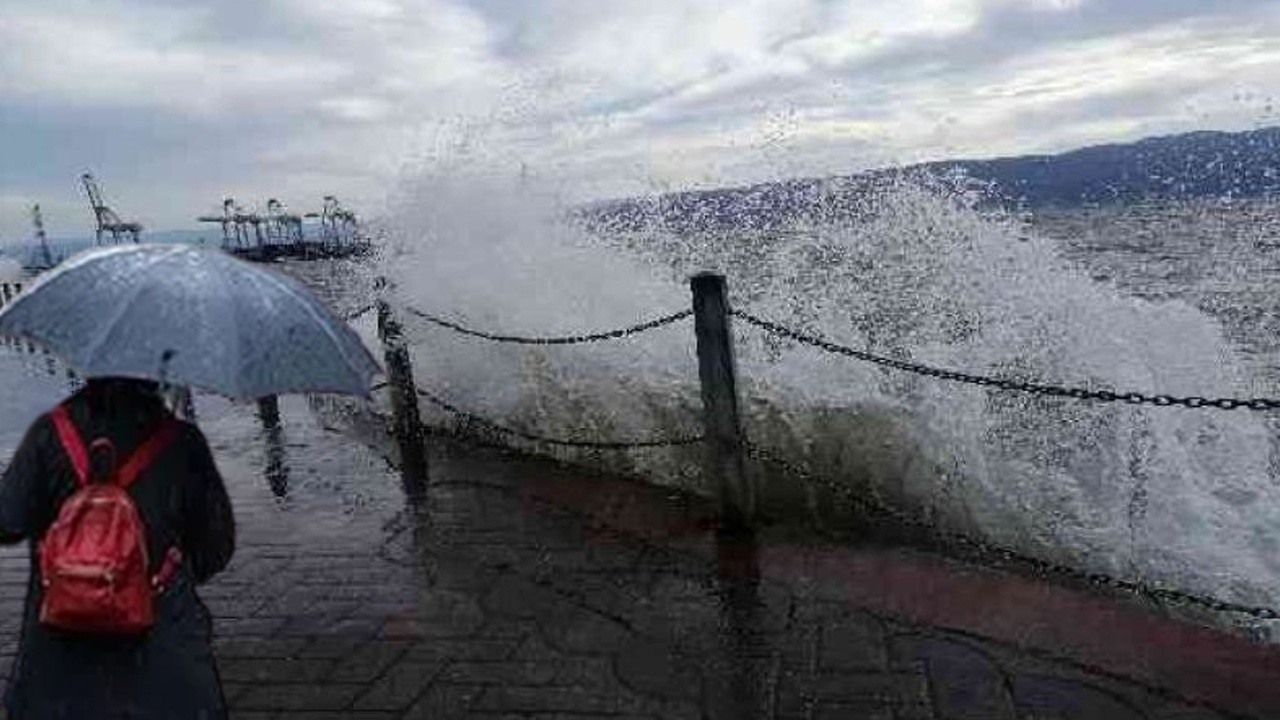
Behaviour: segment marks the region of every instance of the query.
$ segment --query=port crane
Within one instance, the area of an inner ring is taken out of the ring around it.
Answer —
[[[37,262],[32,268],[42,270],[52,268],[55,264],[52,252],[48,242],[41,211],[39,204],[34,204],[31,212],[34,231],[34,238],[37,244]]]
[[[197,221],[216,223],[220,224],[223,232],[223,249],[246,252],[256,247],[260,250],[264,244],[263,225],[267,219],[254,213],[247,213],[230,196],[222,202],[223,213],[219,216],[199,216]],[[252,241],[250,235],[250,228],[252,228]]]
[[[109,207],[104,202],[101,189],[91,174],[86,172],[81,176],[81,180],[88,196],[91,208],[94,213],[96,224],[95,245],[103,245],[104,235],[109,233],[111,244],[118,244],[125,235],[135,243],[139,242],[139,237],[142,230],[142,225],[136,222],[125,222]]]
[[[285,206],[277,199],[272,198],[267,201],[267,238],[276,245],[296,249],[302,248],[303,240],[302,216],[286,212]]]
[[[356,214],[342,207],[335,195],[325,195],[321,212],[290,213],[282,202],[275,198],[268,199],[265,214],[247,213],[230,198],[224,199],[221,215],[199,216],[197,221],[218,224],[222,227],[222,246],[224,250],[253,261],[271,261],[283,257],[309,259],[361,255],[369,251],[370,243],[361,233]],[[304,225],[305,219],[319,219],[319,236],[308,238]]]
[[[342,207],[337,198],[332,195],[326,195],[323,199],[322,211],[318,213],[307,213],[304,217],[320,219],[320,240],[322,248],[329,252],[341,252],[345,240],[355,241],[358,228],[358,221],[355,213]]]

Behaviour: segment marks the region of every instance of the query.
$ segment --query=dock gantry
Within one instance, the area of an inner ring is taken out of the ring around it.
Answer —
[[[111,244],[118,244],[125,236],[137,244],[143,226],[136,222],[125,222],[104,202],[101,189],[91,174],[86,172],[80,177],[88,196],[90,204],[95,216],[96,224],[95,245],[103,245],[105,235],[109,234]]]
[[[201,222],[216,223],[222,227],[222,247],[226,251],[253,261],[273,261],[283,257],[306,259],[344,257],[368,253],[372,244],[362,234],[355,213],[342,207],[335,196],[325,195],[321,212],[291,213],[279,199],[267,199],[265,214],[246,212],[231,198],[224,199],[221,215],[207,215],[196,218]],[[308,233],[303,225],[306,219],[319,219],[318,232]]]
[[[267,201],[266,232],[267,242],[272,248],[272,252],[276,254],[295,254],[303,249],[304,238],[302,224],[303,220],[302,216],[286,212],[285,207],[278,199],[272,198]]]
[[[31,213],[34,230],[35,260],[31,265],[31,269],[37,269],[42,270],[52,268],[55,264],[53,254],[49,245],[39,203],[33,205]]]

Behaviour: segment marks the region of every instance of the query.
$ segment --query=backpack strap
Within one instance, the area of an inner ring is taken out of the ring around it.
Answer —
[[[64,404],[60,404],[51,411],[50,416],[55,426],[60,442],[72,465],[78,485],[82,487],[88,482],[89,464],[88,453],[79,432],[72,421]]]
[[[119,467],[115,476],[116,484],[127,491],[135,481],[139,474],[156,459],[161,451],[178,436],[179,422],[171,417],[166,417],[159,426],[132,454],[123,466]],[[59,404],[50,414],[62,445],[72,464],[78,485],[82,487],[89,481],[89,456],[81,436],[70,417],[65,405]]]
[[[135,481],[140,473],[154,461],[170,442],[177,438],[180,427],[179,422],[171,417],[166,417],[160,424],[159,428],[136,449],[125,463],[116,473],[116,484],[123,489],[128,490]]]

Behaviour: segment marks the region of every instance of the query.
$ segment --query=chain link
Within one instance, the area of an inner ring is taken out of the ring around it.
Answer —
[[[605,332],[559,337],[529,337],[493,334],[468,328],[454,322],[435,316],[412,307],[407,307],[408,312],[429,322],[465,335],[498,342],[531,345],[567,345],[619,339],[674,323],[692,315],[691,309],[674,313],[632,326]]]
[[[803,482],[822,485],[847,498],[858,508],[888,518],[901,527],[917,529],[952,547],[961,546],[988,556],[995,555],[1007,562],[1015,562],[1032,567],[1038,572],[1067,577],[1094,585],[1145,597],[1160,603],[1193,605],[1213,611],[1245,615],[1258,619],[1271,620],[1280,619],[1280,612],[1272,608],[1238,604],[1166,588],[1153,587],[1137,582],[1114,578],[1102,573],[1088,572],[1031,556],[959,533],[943,529],[918,517],[913,516],[872,494],[856,497],[851,488],[832,481],[818,478],[806,468],[748,440],[743,445],[749,456],[778,466]]]
[[[1163,407],[1175,405],[1191,408],[1205,407],[1228,410],[1241,408],[1262,411],[1280,409],[1280,400],[1265,398],[1230,398],[1178,397],[1162,394],[1153,396],[1135,392],[1117,393],[1113,391],[1035,383],[977,375],[894,359],[843,346],[818,337],[810,336],[740,310],[731,310],[730,314],[770,333],[832,353],[920,375],[998,389],[1047,396],[1067,397],[1076,399],[1135,404],[1150,404]]]
[[[349,322],[358,318],[372,311],[376,308],[376,304],[370,303],[354,311],[350,312],[343,316],[344,321]]]
[[[1220,612],[1237,613],[1260,619],[1280,619],[1280,612],[1271,608],[1246,606],[1165,588],[1159,588],[1053,563],[944,529],[905,513],[871,494],[859,495],[837,482],[820,480],[803,467],[747,440],[743,447],[751,457],[774,464],[803,481],[824,486],[847,499],[853,505],[888,518],[902,526],[919,529],[943,541],[1031,566],[1039,570],[1142,596],[1163,603],[1185,603]],[[1165,394],[1151,395],[1044,384],[970,374],[876,355],[802,333],[736,309],[729,313],[769,333],[832,353],[919,375],[1009,391],[1086,400],[1194,408],[1280,410],[1280,400],[1265,398],[1230,398],[1178,397]],[[534,345],[566,345],[618,339],[677,322],[692,315],[692,310],[677,312],[644,323],[607,332],[560,337],[529,337],[500,335],[474,330],[409,306],[410,313],[429,322],[465,335],[498,342]],[[702,442],[702,436],[666,440],[599,442],[560,439],[517,430],[462,410],[424,389],[417,390],[420,397],[468,422],[505,435],[556,446],[598,449],[628,449],[684,446]],[[371,304],[348,316],[350,320],[375,308]]]
[[[564,447],[622,450],[630,449],[684,446],[702,442],[702,436],[695,436],[665,440],[600,442],[559,439],[530,433],[506,426],[462,410],[426,390],[418,388],[418,395],[435,405],[470,422],[502,434],[518,437],[526,440]]]

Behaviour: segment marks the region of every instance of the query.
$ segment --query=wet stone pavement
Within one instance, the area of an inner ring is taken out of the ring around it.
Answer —
[[[216,655],[233,718],[581,718],[585,717],[957,720],[1173,718],[1187,720],[1237,716],[1193,705],[1174,694],[1020,651],[1006,643],[916,624],[862,608],[839,585],[800,575],[751,581],[748,573],[720,578],[716,547],[709,532],[709,511],[700,501],[650,487],[586,477],[546,463],[511,458],[495,452],[437,443],[432,460],[433,482],[423,509],[405,511],[396,477],[374,451],[320,425],[303,403],[285,399],[281,431],[264,435],[250,405],[204,404],[201,420],[234,499],[240,543],[231,567],[201,591],[215,618]],[[25,548],[0,549],[0,674],[8,674],[14,654],[26,572]]]

